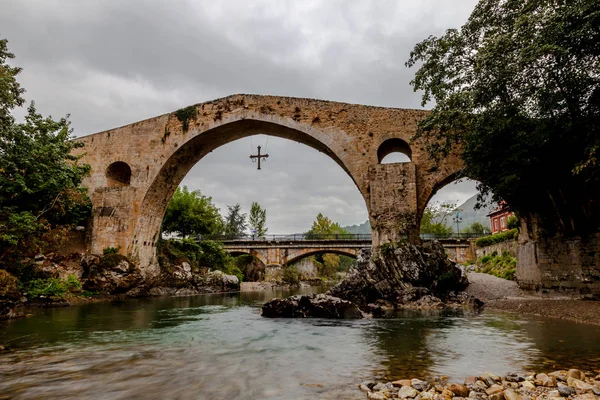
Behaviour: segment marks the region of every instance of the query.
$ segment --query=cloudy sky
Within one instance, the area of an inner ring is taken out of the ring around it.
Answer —
[[[252,93],[314,98],[372,105],[420,109],[420,98],[408,85],[415,71],[403,66],[414,44],[430,35],[441,35],[445,29],[463,25],[477,0],[296,0],[220,0],[159,1],[1,0],[0,37],[9,39],[9,49],[17,56],[13,63],[25,69],[18,79],[26,89],[26,100],[34,100],[40,112],[58,117],[69,113],[75,136],[83,136],[176,110],[185,106],[237,93]],[[211,196],[220,209],[239,202],[247,211],[252,200],[267,208],[269,233],[287,233],[307,230],[319,211],[344,225],[362,223],[367,219],[366,206],[354,184],[341,168],[326,156],[301,144],[274,137],[256,136],[225,145],[201,160],[182,183]],[[475,193],[473,182],[447,186],[435,199],[461,202]],[[271,155],[260,172],[247,156],[259,145]]]

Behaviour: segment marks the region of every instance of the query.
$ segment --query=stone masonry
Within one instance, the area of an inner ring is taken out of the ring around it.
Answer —
[[[122,252],[136,261],[146,276],[154,276],[158,271],[156,248],[160,225],[168,202],[176,188],[188,172],[206,154],[231,141],[255,134],[268,134],[300,142],[328,155],[351,177],[365,200],[373,230],[373,245],[406,238],[415,243],[419,241],[419,221],[427,202],[437,190],[454,179],[462,165],[455,153],[435,163],[426,156],[423,140],[411,141],[420,120],[426,115],[427,111],[366,106],[309,99],[239,94],[193,106],[118,128],[80,138],[85,146],[77,151],[84,155],[80,162],[91,164],[91,176],[83,183],[88,187],[93,206],[93,215],[88,240],[89,251],[100,254],[105,247],[120,247]],[[392,151],[400,151],[412,158],[409,163],[379,164],[382,158]]]

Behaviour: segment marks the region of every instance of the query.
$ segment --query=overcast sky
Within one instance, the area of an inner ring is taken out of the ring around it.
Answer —
[[[237,93],[265,94],[315,98],[345,102],[404,108],[420,108],[420,98],[408,85],[415,71],[404,66],[413,46],[431,34],[440,35],[448,28],[462,26],[477,0],[407,0],[387,1],[319,0],[161,1],[1,0],[0,37],[9,39],[9,48],[17,57],[12,63],[25,69],[18,79],[26,89],[26,100],[35,100],[39,112],[57,117],[70,114],[75,136],[81,136],[124,125],[178,109],[185,106]],[[238,203],[247,211],[252,201],[257,201],[267,209],[269,233],[297,232],[307,230],[319,211],[343,225],[363,223],[367,218],[366,206],[353,182],[333,160],[309,147],[279,138],[260,135],[236,141],[217,149],[199,162],[182,183],[211,197],[224,213],[227,205]],[[435,199],[462,202],[475,193],[474,183],[448,185]],[[267,148],[270,157],[260,172],[248,157],[258,144]]]

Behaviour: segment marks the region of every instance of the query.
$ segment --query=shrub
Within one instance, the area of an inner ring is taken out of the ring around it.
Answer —
[[[294,265],[291,265],[283,267],[283,279],[286,283],[295,285],[299,283],[300,281],[299,276],[300,274],[298,268]]]
[[[35,279],[29,282],[23,286],[23,290],[28,294],[30,298],[35,298],[40,296],[62,298],[69,294],[81,293],[81,284],[77,278],[73,275],[69,275],[65,280],[59,278]]]
[[[516,257],[512,254],[504,250],[500,256],[496,251],[481,258],[478,263],[479,265],[476,271],[492,275],[509,280],[514,280],[516,275]]]
[[[520,224],[518,218],[514,215],[513,215],[509,217],[507,221],[507,228],[511,230],[514,229],[518,229]]]
[[[120,252],[121,248],[120,246],[118,247],[108,247],[103,249],[103,255],[116,254],[117,254]]]
[[[512,229],[507,231],[494,234],[494,235],[484,237],[477,239],[475,243],[479,247],[483,247],[502,242],[509,240],[513,240],[517,238],[518,234],[518,229]]]

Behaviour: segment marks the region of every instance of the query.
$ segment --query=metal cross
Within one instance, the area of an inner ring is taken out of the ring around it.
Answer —
[[[261,155],[261,146],[257,146],[258,154],[256,155],[251,155],[249,156],[252,161],[252,162],[256,162],[256,160],[258,160],[258,164],[257,169],[260,170],[261,168],[261,158],[266,160],[269,156],[268,154]]]

